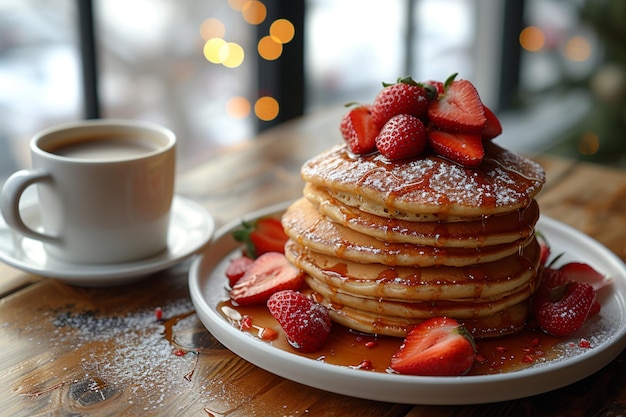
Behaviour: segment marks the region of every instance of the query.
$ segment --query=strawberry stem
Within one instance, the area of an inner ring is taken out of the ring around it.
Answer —
[[[444,90],[445,92],[455,79],[458,74],[459,73],[453,73],[448,77],[444,83]]]

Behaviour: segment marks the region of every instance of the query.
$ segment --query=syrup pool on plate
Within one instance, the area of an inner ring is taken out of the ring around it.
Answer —
[[[218,312],[235,327],[261,340],[260,332],[267,327],[278,333],[277,339],[263,342],[272,344],[275,348],[315,360],[323,361],[330,364],[377,372],[387,372],[391,357],[403,342],[401,338],[363,334],[334,323],[328,339],[322,348],[312,353],[302,353],[290,345],[280,327],[265,306],[235,306],[228,300],[224,300],[217,307]],[[593,347],[593,343],[583,337],[577,337],[565,340],[550,336],[528,325],[525,329],[511,336],[476,341],[478,351],[475,362],[468,375],[485,375],[512,372],[562,359]],[[242,330],[241,317],[251,318],[253,327]]]

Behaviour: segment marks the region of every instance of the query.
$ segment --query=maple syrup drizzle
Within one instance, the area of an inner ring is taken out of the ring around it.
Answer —
[[[374,372],[390,373],[389,366],[391,356],[399,349],[403,339],[395,337],[365,334],[334,323],[327,341],[320,350],[310,353],[302,353],[292,347],[287,341],[278,324],[264,306],[237,306],[232,304],[230,300],[224,300],[216,307],[220,314],[231,323],[234,327],[256,336],[256,331],[242,330],[237,323],[237,319],[244,316],[249,317],[259,326],[272,328],[279,333],[279,337],[272,341],[265,341],[278,349],[326,363]],[[475,363],[467,375],[488,375],[513,372],[561,358],[565,355],[565,344],[571,345],[576,342],[566,341],[543,333],[531,323],[515,334],[502,337],[476,340],[477,350]],[[587,349],[592,347],[586,339],[579,339],[578,348]]]

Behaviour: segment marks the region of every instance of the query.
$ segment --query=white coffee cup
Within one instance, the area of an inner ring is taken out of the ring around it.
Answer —
[[[6,224],[26,237],[42,241],[48,255],[67,262],[86,264],[105,264],[129,262],[152,256],[166,249],[170,213],[174,190],[176,151],[176,137],[170,130],[150,123],[126,120],[101,119],[75,122],[52,127],[35,135],[29,143],[33,169],[19,171],[10,176],[5,183],[0,194],[0,208]],[[26,188],[35,184],[42,226],[34,228],[26,224],[20,213],[20,201]]]

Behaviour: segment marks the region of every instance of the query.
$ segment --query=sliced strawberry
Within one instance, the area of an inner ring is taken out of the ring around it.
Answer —
[[[426,129],[423,123],[419,118],[405,114],[401,114],[392,117],[383,127],[376,138],[376,146],[381,154],[390,159],[399,159],[411,157],[419,154],[424,151],[427,143],[426,133]]]
[[[502,128],[501,124],[499,120],[493,111],[486,106],[483,107],[486,120],[486,122],[481,132],[482,138],[488,140],[492,139],[498,136],[502,133]]]
[[[481,137],[479,133],[451,133],[435,129],[428,130],[428,140],[433,150],[440,155],[464,166],[469,167],[475,167],[481,164],[484,158],[484,148]]]
[[[436,317],[420,323],[410,330],[399,350],[392,356],[390,368],[394,371],[403,374],[430,376],[456,376],[466,374],[474,363],[476,351],[474,340],[464,327],[455,320],[447,317]]]
[[[567,284],[552,288],[549,292],[548,297],[536,298],[534,307],[536,320],[538,325],[543,331],[558,337],[565,337],[569,336],[578,330],[586,320],[594,307],[596,302],[596,294],[592,286],[586,283],[568,282]]]
[[[610,283],[610,281],[607,277],[596,270],[586,263],[574,262],[570,262],[560,267],[559,270],[571,281],[586,283],[592,286],[596,291],[601,288]]]
[[[225,273],[226,277],[228,278],[230,287],[232,288],[238,280],[242,277],[252,264],[253,264],[254,260],[246,256],[242,256],[237,258],[232,259],[229,264]]]
[[[443,130],[458,132],[476,132],[480,133],[485,125],[487,120],[485,116],[484,106],[476,89],[471,82],[464,80],[454,81],[455,74],[448,79],[444,85],[445,91],[438,99],[429,103],[427,112],[430,120],[435,126]]]
[[[272,294],[278,291],[289,289],[296,290],[300,288],[304,281],[303,272],[290,263],[282,253],[274,252],[268,252],[258,257],[245,273],[232,288],[230,295],[231,300],[240,305],[248,305],[265,303]]]
[[[321,304],[307,297],[300,292],[287,290],[278,292],[272,295],[267,302],[267,306],[271,314],[278,322],[285,332],[289,343],[295,348],[304,352],[311,352],[316,350],[324,344],[328,337],[331,327],[331,321],[327,308]]]
[[[428,85],[428,90],[423,84],[419,84],[409,77],[399,79],[398,83],[385,86],[379,93],[374,100],[372,104],[371,112],[374,123],[378,129],[382,129],[386,122],[394,116],[401,114],[408,114],[420,118],[426,117],[429,98],[429,94],[434,94],[434,89]]]
[[[233,232],[233,236],[236,240],[245,244],[246,254],[253,259],[267,252],[277,252],[284,253],[284,246],[288,238],[279,219],[268,217],[249,222],[243,222],[241,226]]]
[[[379,130],[374,123],[370,110],[370,106],[363,106],[352,108],[343,118],[340,126],[340,130],[344,139],[347,143],[350,150],[355,154],[360,155],[372,152],[375,148],[375,138]]]

